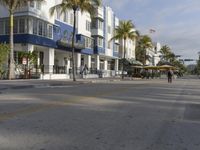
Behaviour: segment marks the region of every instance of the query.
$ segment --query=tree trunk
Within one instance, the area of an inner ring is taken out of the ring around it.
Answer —
[[[146,54],[147,56],[146,52],[146,48],[144,48],[144,65],[146,65]]]
[[[10,11],[10,48],[9,63],[9,75],[8,76],[9,80],[14,79],[15,78],[14,71],[14,50],[13,35],[13,11]]]
[[[124,75],[125,63],[126,49],[126,38],[124,38],[124,52],[123,59],[122,72],[122,79],[124,79]]]
[[[74,59],[75,55],[74,57],[75,50],[75,46],[74,45],[75,41],[75,37],[76,23],[76,10],[73,11],[74,15],[74,21],[73,28],[72,43],[72,67],[73,77],[73,81],[76,81],[76,74],[75,61],[75,57]]]

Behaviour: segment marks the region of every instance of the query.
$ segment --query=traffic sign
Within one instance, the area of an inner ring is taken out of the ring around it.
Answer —
[[[22,59],[22,64],[25,65],[27,64],[27,59],[28,58],[24,57]]]

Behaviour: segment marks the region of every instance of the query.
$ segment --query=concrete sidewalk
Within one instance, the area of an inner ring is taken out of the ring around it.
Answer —
[[[101,78],[79,79],[75,82],[74,83],[72,79],[62,80],[43,80],[37,79],[15,80],[0,80],[0,92],[1,90],[10,89],[16,89],[21,88],[19,89],[28,88],[32,88],[40,86],[58,86],[73,85],[80,84],[97,83],[107,83],[116,82],[120,82],[122,81],[121,77],[111,77],[109,78]],[[139,79],[126,77],[122,80],[125,81],[137,80],[141,80],[143,79]]]

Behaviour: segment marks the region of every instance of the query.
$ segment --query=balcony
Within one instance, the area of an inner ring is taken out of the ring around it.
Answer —
[[[94,16],[96,18],[100,18],[98,19],[104,20],[104,17],[103,8],[99,7],[96,9],[96,12]]]
[[[103,37],[104,36],[103,31],[104,30],[93,28],[92,31],[92,35],[94,36],[98,36],[96,35]]]

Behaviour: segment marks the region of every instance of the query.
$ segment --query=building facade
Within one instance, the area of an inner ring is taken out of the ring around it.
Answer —
[[[161,55],[160,51],[161,47],[161,44],[157,42],[158,43],[153,43],[152,46],[152,48],[148,48],[146,51],[146,55],[148,58],[146,60],[146,65],[152,66],[156,66],[160,60],[161,59]]]
[[[23,63],[18,54],[22,51],[36,52],[38,57],[36,66],[33,66],[32,72],[37,72],[42,79],[69,79],[72,71],[72,57],[71,52],[72,50],[71,45],[74,16],[72,11],[67,11],[66,13],[62,13],[58,10],[51,16],[48,10],[60,2],[56,0],[51,0],[43,2],[31,2],[14,12],[14,55],[16,66],[19,66]],[[92,20],[89,13],[77,12],[76,16],[77,18],[75,42],[75,62],[78,78],[84,66],[87,66],[87,77],[98,77],[100,72],[104,77],[115,76],[118,71],[119,57],[119,41],[110,39],[114,36],[114,30],[119,23],[119,19],[115,15],[111,8],[106,6],[97,7],[95,16]],[[9,23],[8,12],[6,8],[0,5],[0,42],[9,42]]]

